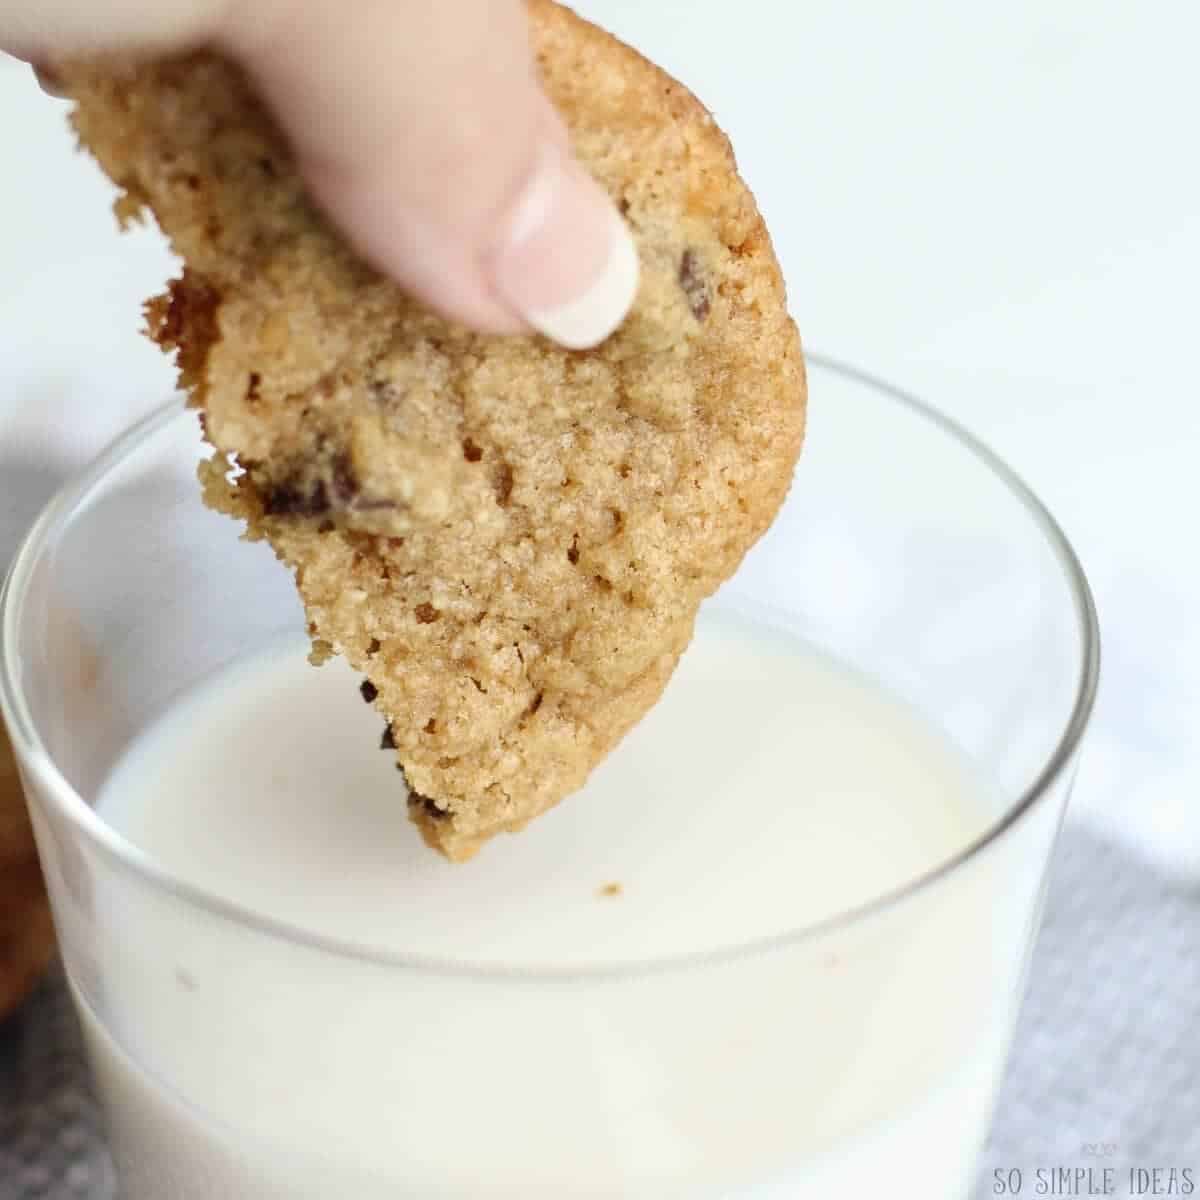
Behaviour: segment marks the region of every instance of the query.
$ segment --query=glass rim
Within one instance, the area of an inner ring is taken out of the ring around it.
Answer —
[[[384,949],[330,936],[272,917],[176,876],[106,823],[67,780],[42,742],[17,673],[17,629],[32,571],[47,544],[95,487],[188,410],[178,393],[117,436],[106,448],[56,493],[24,535],[0,589],[0,708],[23,766],[33,772],[61,815],[111,866],[216,917],[324,954],[370,962],[382,967],[487,980],[515,980],[544,983],[607,979],[624,980],[655,974],[729,964],[744,958],[792,949],[866,922],[959,874],[1012,831],[1068,770],[1086,731],[1098,688],[1100,643],[1097,614],[1090,586],[1076,553],[1059,524],[1025,481],[979,438],[931,405],[866,371],[827,356],[805,352],[807,364],[877,392],[958,445],[1001,482],[1023,508],[1050,547],[1069,587],[1082,646],[1071,712],[1052,749],[1022,791],[984,831],[931,868],[871,899],[809,924],[715,948],[624,962],[555,966],[485,963]]]

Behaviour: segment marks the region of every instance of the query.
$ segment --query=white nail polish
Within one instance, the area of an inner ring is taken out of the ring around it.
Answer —
[[[553,308],[527,310],[523,315],[531,326],[552,340],[570,349],[588,349],[604,341],[622,322],[634,300],[638,286],[639,266],[636,247],[628,228],[615,210],[611,218],[611,232],[609,254],[601,272],[583,294],[573,300]]]
[[[505,228],[501,251],[491,265],[493,288],[525,324],[569,349],[587,349],[600,343],[614,331],[627,314],[637,292],[639,269],[637,250],[629,230],[610,197],[582,165],[557,144],[544,144]]]

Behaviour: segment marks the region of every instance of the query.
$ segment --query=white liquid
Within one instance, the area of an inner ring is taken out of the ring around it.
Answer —
[[[314,671],[296,643],[235,667],[181,701],[118,764],[100,796],[101,815],[170,873],[268,917],[345,943],[441,963],[429,972],[322,954],[130,889],[96,899],[114,943],[98,953],[93,1005],[80,998],[99,1081],[109,1106],[129,1200],[276,1198],[818,1196],[835,1200],[911,1193],[938,1200],[964,1196],[1004,1045],[1017,952],[997,954],[997,934],[1023,924],[995,871],[982,870],[861,923],[780,950],[662,971],[657,960],[707,954],[810,926],[884,894],[956,855],[996,816],[960,760],[906,708],[792,640],[707,621],[664,698],[580,793],[516,838],[501,838],[467,866],[450,866],[425,849],[408,823],[392,755],[373,751],[382,724],[341,662]],[[530,978],[528,972],[572,969],[576,977]]]

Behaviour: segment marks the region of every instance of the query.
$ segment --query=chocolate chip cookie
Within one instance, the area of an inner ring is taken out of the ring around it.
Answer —
[[[236,67],[209,52],[143,63],[111,59],[62,65],[80,138],[122,190],[119,217],[150,209],[186,265],[182,276],[148,306],[150,335],[177,354],[180,375],[216,453],[202,473],[208,503],[243,520],[295,572],[317,658],[340,653],[362,672],[410,788],[410,811],[429,843],[453,859],[465,859],[496,832],[518,829],[571,792],[659,696],[690,637],[698,604],[728,577],[773,517],[787,490],[802,438],[806,392],[799,343],[768,234],[723,133],[690,92],[634,51],[550,0],[530,0],[531,34],[545,88],[567,121],[577,154],[613,197],[633,232],[643,269],[636,306],[620,330],[596,350],[570,352],[538,337],[484,337],[435,316],[360,261],[308,199],[284,140]]]

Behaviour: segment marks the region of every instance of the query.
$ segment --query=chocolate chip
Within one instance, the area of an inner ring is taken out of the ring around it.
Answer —
[[[385,408],[394,405],[400,398],[400,393],[395,384],[387,380],[374,380],[368,386],[369,396],[374,403]]]
[[[317,480],[307,490],[298,482],[288,481],[278,485],[268,491],[264,499],[264,513],[270,516],[319,516],[331,511],[325,481]]]
[[[360,512],[392,509],[397,506],[392,499],[363,495],[360,490],[361,485],[348,454],[342,453],[333,457],[330,463],[328,478],[319,478],[309,482],[300,473],[264,490],[264,512],[271,516],[322,516],[334,510]]]
[[[393,730],[390,722],[385,728],[384,732],[381,738],[380,745],[380,750],[396,750],[396,745]]]
[[[465,460],[472,463],[480,461],[483,455],[482,450],[469,436],[462,441],[462,448]]]
[[[436,805],[432,799],[417,792],[411,788],[405,775],[405,784],[408,789],[408,804],[411,810],[419,810],[435,820],[442,820],[449,817],[450,813]],[[397,768],[403,775],[404,769],[402,764],[397,763]]]
[[[418,809],[430,818],[439,821],[449,818],[450,813],[439,807],[433,799],[410,790],[408,800],[411,807]]]
[[[368,644],[367,653],[368,655],[373,656],[378,653],[381,648],[381,643],[377,638],[372,638]]]
[[[260,391],[261,377],[260,373],[256,372],[251,372],[248,379],[248,384],[245,396],[245,402],[250,403],[257,402],[261,397]]]
[[[497,501],[501,507],[506,507],[509,503],[514,484],[514,476],[512,468],[508,463],[502,462],[497,469],[494,485]]]
[[[378,695],[378,688],[368,679],[364,679],[360,685],[360,692],[365,702],[369,704],[374,702]]]
[[[578,534],[574,534],[571,546],[567,549],[567,559],[573,565],[578,564],[580,556],[578,546]]]
[[[701,274],[698,260],[694,251],[690,247],[683,252],[678,273],[679,283],[687,299],[690,308],[697,321],[703,321],[708,315],[710,308],[710,300],[707,287]]]
[[[338,504],[343,506],[348,505],[357,495],[360,489],[359,482],[350,457],[345,452],[335,456],[332,463],[332,484],[334,497]]]
[[[427,602],[423,602],[415,607],[414,614],[418,622],[422,624],[429,624],[437,621],[440,617],[440,611]]]

